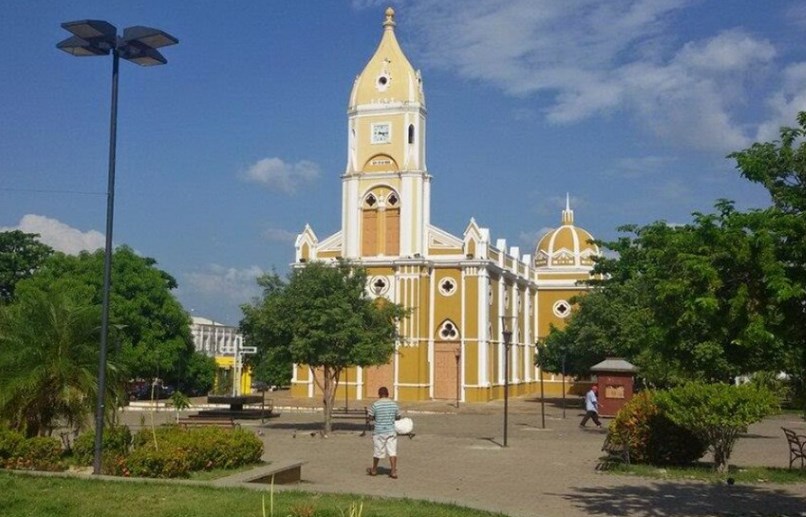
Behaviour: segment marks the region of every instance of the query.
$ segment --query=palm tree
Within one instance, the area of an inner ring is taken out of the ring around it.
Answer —
[[[83,429],[92,413],[97,394],[97,375],[100,310],[97,306],[83,305],[67,292],[20,289],[14,303],[0,307],[0,375],[0,418],[28,436],[50,435],[55,427],[64,426],[76,432]],[[116,367],[108,364],[110,397],[119,385]]]

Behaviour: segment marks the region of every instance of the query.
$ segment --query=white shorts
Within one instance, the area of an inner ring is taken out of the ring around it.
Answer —
[[[396,457],[397,436],[394,432],[390,434],[373,434],[373,457],[381,459],[388,457]]]

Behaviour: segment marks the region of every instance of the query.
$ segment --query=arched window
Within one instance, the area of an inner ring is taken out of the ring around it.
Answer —
[[[408,141],[409,145],[414,143],[414,139],[415,133],[414,126],[412,123],[408,128]]]

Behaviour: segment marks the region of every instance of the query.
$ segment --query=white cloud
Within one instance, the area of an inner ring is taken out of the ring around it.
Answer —
[[[300,161],[294,164],[286,163],[282,159],[274,157],[261,159],[247,169],[243,174],[244,179],[260,184],[268,188],[291,194],[295,192],[300,185],[315,181],[320,176],[320,168],[316,163],[305,160]]]
[[[677,43],[669,29],[675,14],[692,2],[688,0],[579,0],[570,3],[550,0],[423,0],[412,2],[411,15],[427,64],[457,72],[461,76],[490,83],[512,96],[550,95],[543,110],[550,123],[572,124],[598,114],[621,110],[633,116],[635,120],[669,143],[707,150],[728,151],[747,145],[751,135],[735,121],[735,112],[746,100],[746,80],[773,60],[777,52],[771,43],[736,29],[724,31],[706,39]]]
[[[185,273],[180,287],[182,291],[182,297],[192,307],[197,304],[202,306],[209,302],[214,301],[218,304],[223,305],[230,303],[239,304],[250,302],[253,298],[259,296],[261,291],[256,282],[256,278],[265,272],[259,267],[254,265],[243,269],[230,268],[215,264],[210,264],[204,270]]]
[[[40,215],[28,214],[22,217],[17,227],[0,228],[0,231],[20,230],[26,233],[32,233],[39,234],[41,242],[50,246],[54,249],[68,254],[75,255],[82,251],[94,251],[105,246],[104,234],[94,230],[83,232],[57,220]]]
[[[756,137],[756,141],[772,141],[780,138],[780,128],[784,126],[791,127],[798,125],[794,116],[801,111],[806,111],[806,62],[791,64],[784,70],[782,87],[769,98],[768,105],[772,112],[770,119],[759,126]]]

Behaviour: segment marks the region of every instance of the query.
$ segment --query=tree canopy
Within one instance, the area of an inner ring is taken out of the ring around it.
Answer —
[[[397,321],[406,314],[403,308],[382,298],[373,299],[368,296],[366,288],[367,276],[365,269],[343,261],[332,265],[319,262],[308,263],[305,267],[293,270],[285,282],[275,274],[262,276],[258,282],[264,291],[262,299],[254,304],[243,306],[244,318],[241,323],[241,328],[247,341],[264,352],[272,349],[274,357],[310,367],[319,388],[324,395],[325,434],[331,431],[331,413],[340,376],[344,369],[353,366],[366,366],[383,364],[389,361],[397,338]]]
[[[174,383],[182,379],[193,359],[194,349],[189,327],[190,317],[170,291],[178,286],[172,276],[156,267],[156,260],[139,256],[126,245],[115,249],[112,264],[112,279],[110,297],[110,325],[120,330],[110,338],[110,354],[130,376],[147,378],[160,377]],[[71,293],[72,297],[88,305],[100,306],[102,298],[103,249],[93,253],[83,252],[78,255],[55,253],[43,262],[36,274],[18,284],[18,289]]]
[[[4,372],[0,377],[0,419],[6,420],[11,427],[32,436],[50,434],[57,425],[79,430],[84,427],[88,415],[92,414],[97,395],[98,346],[100,330],[100,307],[87,305],[73,297],[69,292],[57,291],[20,290],[14,303],[0,307],[0,371]],[[113,401],[121,372],[111,360],[107,367],[109,378],[107,397]],[[116,404],[107,405],[113,412]]]
[[[39,235],[26,233],[19,230],[0,232],[0,303],[7,303],[13,299],[17,282],[32,275],[45,259],[53,253],[52,248],[38,241]]]
[[[619,228],[626,235],[613,242],[599,243],[614,254],[598,262],[594,271],[602,280],[593,281],[594,292],[577,300],[578,307],[565,329],[553,329],[543,344],[539,361],[550,371],[559,371],[561,357],[567,356],[567,372],[584,375],[592,365],[610,355],[621,355],[638,365],[644,378],[656,385],[675,385],[687,380],[728,381],[731,377],[763,370],[785,371],[802,380],[806,377],[806,301],[806,218],[802,217],[806,201],[806,145],[806,113],[799,114],[800,129],[782,128],[780,141],[756,144],[732,155],[743,176],[767,187],[773,199],[773,206],[763,210],[737,211],[731,201],[718,200],[714,214],[695,213],[691,223],[673,226],[661,221],[641,227],[632,225]]]

